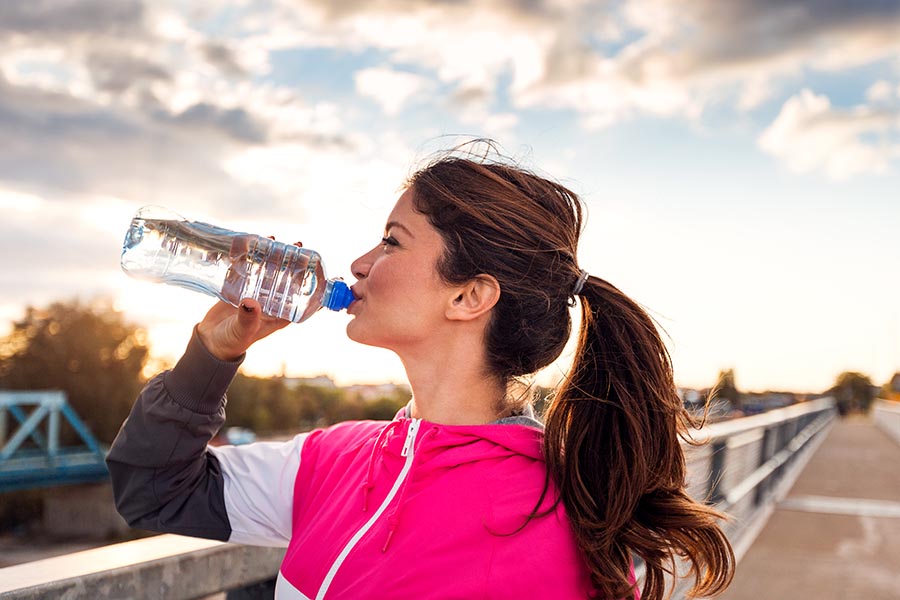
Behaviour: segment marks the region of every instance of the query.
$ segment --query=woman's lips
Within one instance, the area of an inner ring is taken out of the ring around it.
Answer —
[[[351,303],[347,308],[347,313],[351,315],[353,310],[362,300],[363,299],[359,296],[354,292],[354,299]],[[351,290],[352,292],[352,287]]]

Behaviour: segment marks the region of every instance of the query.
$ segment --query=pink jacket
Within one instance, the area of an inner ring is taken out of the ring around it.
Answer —
[[[524,523],[540,497],[544,479],[540,429],[519,425],[449,426],[400,417],[391,422],[349,422],[310,434],[303,445],[295,486],[292,535],[279,577],[279,598],[351,599],[360,598],[561,599],[593,597],[588,574],[561,504],[548,515]],[[552,487],[540,510],[550,508],[554,494]]]
[[[543,491],[545,474],[540,423],[525,414],[482,426],[447,426],[409,418],[405,409],[391,422],[348,422],[322,430],[298,434],[288,441],[214,447],[207,444],[224,423],[225,391],[240,363],[220,361],[206,351],[195,334],[176,367],[153,378],[143,389],[106,458],[119,512],[135,527],[246,544],[288,547],[276,584],[276,598],[285,599],[540,599],[565,600],[592,596],[588,570],[578,550],[562,504],[552,507],[557,491],[551,487],[539,508],[549,514],[527,521]]]

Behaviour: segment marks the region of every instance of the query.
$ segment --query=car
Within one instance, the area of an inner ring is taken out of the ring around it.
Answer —
[[[257,438],[255,432],[248,428],[244,427],[235,426],[233,427],[228,427],[220,431],[210,443],[212,446],[229,445],[240,445],[249,444],[255,442]]]

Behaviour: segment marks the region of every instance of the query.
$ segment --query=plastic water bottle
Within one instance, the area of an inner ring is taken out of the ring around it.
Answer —
[[[337,279],[326,279],[324,268],[320,255],[314,251],[278,242],[262,236],[228,230],[202,222],[190,221],[163,207],[149,206],[140,209],[133,219],[124,239],[121,257],[121,268],[132,277],[171,284],[207,294],[237,306],[243,298],[256,298],[265,314],[295,322],[303,322],[322,307],[337,311],[347,308],[354,299],[352,292],[344,282]]]

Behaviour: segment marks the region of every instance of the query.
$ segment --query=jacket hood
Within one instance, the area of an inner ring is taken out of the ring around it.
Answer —
[[[542,447],[543,426],[535,417],[529,405],[525,413],[504,418],[488,424],[480,425],[449,425],[420,420],[416,451],[422,453],[421,458],[428,461],[433,467],[452,466],[485,459],[519,455],[535,460],[543,461]],[[410,420],[411,408],[409,403],[398,412],[393,422],[403,425]],[[406,427],[400,426],[397,433],[402,434],[406,431]]]

